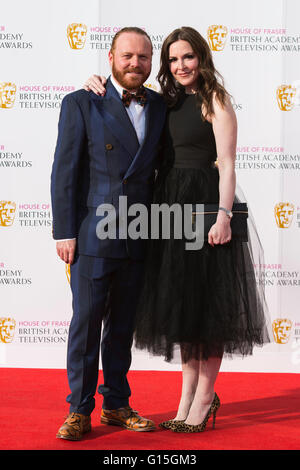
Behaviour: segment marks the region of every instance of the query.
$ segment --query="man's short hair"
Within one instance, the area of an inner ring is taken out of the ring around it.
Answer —
[[[126,33],[126,32],[130,33],[130,32],[146,36],[149,40],[151,45],[151,49],[153,50],[152,46],[152,42],[148,34],[142,29],[138,27],[124,27],[116,33],[112,41],[111,48],[111,52],[113,52],[116,42],[118,38],[122,33]]]

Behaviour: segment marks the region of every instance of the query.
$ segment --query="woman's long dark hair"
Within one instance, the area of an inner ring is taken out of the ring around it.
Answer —
[[[208,44],[198,31],[190,27],[180,27],[169,34],[162,46],[160,62],[160,69],[157,78],[161,88],[162,93],[168,105],[172,107],[177,103],[179,97],[183,91],[183,87],[177,83],[170,71],[169,54],[169,49],[171,44],[179,40],[187,41],[191,46],[199,61],[199,73],[197,91],[197,97],[199,106],[205,105],[206,115],[214,115],[213,102],[214,94],[221,105],[224,106],[228,94],[223,85],[223,78],[215,68],[213,61],[211,52]]]

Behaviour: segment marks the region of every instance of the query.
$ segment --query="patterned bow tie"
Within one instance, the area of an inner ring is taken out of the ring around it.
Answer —
[[[127,107],[130,105],[132,99],[136,100],[139,105],[143,106],[147,103],[146,91],[145,87],[141,87],[135,94],[130,92],[126,90],[123,90],[122,99],[123,104]]]

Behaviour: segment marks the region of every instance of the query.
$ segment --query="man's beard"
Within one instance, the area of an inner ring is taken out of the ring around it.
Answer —
[[[146,80],[150,74],[150,71],[148,74],[144,74],[142,70],[138,67],[134,68],[128,68],[121,71],[117,69],[113,63],[112,65],[112,73],[114,77],[120,85],[124,88],[128,90],[136,90],[141,87]],[[132,72],[138,73],[138,75],[133,75],[129,73]]]

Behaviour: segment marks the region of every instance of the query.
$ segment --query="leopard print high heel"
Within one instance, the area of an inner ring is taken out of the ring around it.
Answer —
[[[198,425],[191,425],[187,424],[184,422],[178,425],[171,428],[173,432],[190,433],[203,432],[205,429],[208,421],[211,415],[213,415],[213,424],[212,422],[213,429],[215,428],[216,414],[218,410],[220,407],[220,400],[217,394],[215,392],[214,398],[208,411],[203,421]]]
[[[164,429],[172,429],[174,426],[174,428],[180,424],[184,423],[184,420],[176,420],[172,419],[163,422],[159,424],[159,428],[160,427]]]

